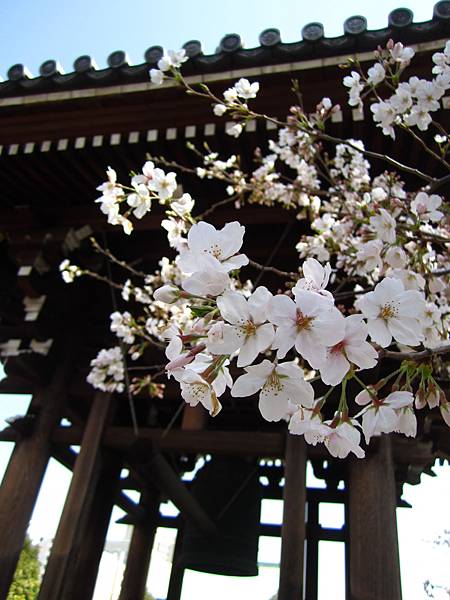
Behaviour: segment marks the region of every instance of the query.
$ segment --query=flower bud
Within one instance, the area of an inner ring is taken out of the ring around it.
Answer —
[[[157,289],[154,293],[153,296],[156,301],[160,301],[169,304],[173,303],[180,298],[180,292],[179,288],[171,284],[167,284]]]

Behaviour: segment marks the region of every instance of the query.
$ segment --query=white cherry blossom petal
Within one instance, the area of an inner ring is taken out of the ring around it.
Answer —
[[[367,322],[369,334],[372,340],[379,345],[384,348],[388,347],[392,341],[392,335],[387,326],[386,321],[379,319],[372,319]]]
[[[250,319],[250,314],[247,301],[242,294],[234,291],[227,291],[217,299],[217,305],[223,318],[230,323],[234,325],[239,325],[244,323]]]
[[[324,365],[321,367],[320,372],[322,380],[325,384],[335,386],[341,382],[350,368],[350,364],[349,362],[342,352],[328,352]]]

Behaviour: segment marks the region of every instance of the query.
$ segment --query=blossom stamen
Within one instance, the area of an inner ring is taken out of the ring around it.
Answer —
[[[297,308],[296,315],[296,326],[298,331],[301,331],[306,329],[310,329],[311,325],[312,320],[313,321],[314,317],[310,317],[303,315],[303,313],[298,309]]]

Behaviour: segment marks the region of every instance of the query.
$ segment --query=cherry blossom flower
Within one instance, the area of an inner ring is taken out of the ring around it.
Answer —
[[[396,224],[395,220],[384,208],[379,209],[379,214],[372,217],[370,217],[370,223],[376,232],[379,239],[383,241],[391,244],[395,243],[396,239]]]
[[[149,194],[149,190],[147,186],[141,183],[139,184],[136,183],[132,186],[135,188],[136,192],[128,195],[127,200],[128,205],[133,208],[133,213],[136,218],[141,219],[146,213],[150,211],[151,207],[151,199]]]
[[[332,421],[326,421],[322,424],[328,426],[328,432],[324,439],[325,445],[332,456],[340,458],[345,458],[351,452],[359,458],[364,458],[365,453],[360,446],[361,435],[354,425],[357,421],[352,420],[350,421],[341,421],[336,427],[332,427]]]
[[[377,126],[382,128],[383,134],[388,135],[395,139],[395,135],[393,126],[392,126],[396,118],[396,110],[390,102],[386,101],[381,101],[373,104],[369,107],[373,114],[373,119],[377,124]]]
[[[349,100],[348,102],[350,106],[360,106],[361,104],[360,94],[364,87],[360,80],[361,78],[359,73],[355,71],[352,71],[350,76],[344,77],[343,82],[345,86],[350,88],[349,91]]]
[[[187,246],[187,241],[184,235],[187,231],[185,221],[181,219],[174,219],[172,216],[167,219],[163,219],[161,223],[162,228],[167,231],[167,236],[170,246],[176,249],[179,253],[185,251]]]
[[[223,104],[215,104],[213,107],[213,111],[215,115],[220,117],[224,115],[227,110],[227,107]]]
[[[155,85],[161,85],[163,82],[164,78],[164,74],[162,70],[152,68],[149,72],[151,80],[151,82]]]
[[[393,268],[402,268],[406,265],[407,257],[405,251],[399,246],[391,246],[387,251],[384,257],[384,259],[389,266]]]
[[[273,325],[267,322],[268,305],[272,297],[268,289],[260,285],[250,296],[248,300],[240,293],[232,291],[227,291],[217,299],[217,305],[223,318],[227,321],[217,339],[208,339],[207,348],[213,354],[231,354],[239,349],[237,365],[243,367],[253,362],[259,353],[270,347],[274,338],[274,330]]]
[[[329,282],[331,271],[331,267],[328,262],[324,268],[315,258],[308,258],[303,264],[302,268],[304,277],[298,280],[292,290],[294,295],[301,290],[308,290],[319,294],[330,299],[333,303],[334,301],[332,294],[325,289]]]
[[[355,314],[345,318],[345,333],[342,339],[335,345],[327,349],[326,358],[320,368],[321,377],[324,383],[334,386],[341,382],[349,370],[352,363],[361,369],[370,369],[377,365],[378,352],[366,341],[368,330],[367,326],[363,319],[362,315]]]
[[[314,391],[311,385],[304,380],[303,370],[294,362],[288,362],[280,364],[273,363],[266,359],[261,364],[245,367],[246,374],[240,376],[235,382],[231,390],[231,395],[235,397],[243,397],[252,395],[261,390],[259,397],[259,409],[263,417],[268,421],[278,421],[287,415],[289,407],[289,403],[311,408],[313,405]]]
[[[368,69],[368,75],[367,82],[375,86],[382,82],[385,78],[385,70],[383,66],[379,63],[375,63],[372,67]]]
[[[180,383],[181,391],[181,395],[186,402],[191,406],[196,406],[199,402],[208,410],[211,416],[216,416],[220,411],[222,407],[217,398],[217,394],[211,384],[207,381],[199,374],[191,369],[188,368],[184,369],[175,369],[172,373],[175,379]]]
[[[424,299],[418,291],[412,290],[405,290],[403,284],[400,280],[387,277],[377,284],[374,290],[360,297],[354,305],[363,313],[367,320],[368,329],[371,339],[382,347],[390,346],[393,338],[400,343],[414,346],[419,344],[423,339],[422,326],[419,319],[424,307]]]
[[[439,221],[444,216],[442,212],[438,210],[442,202],[442,198],[435,194],[429,195],[424,192],[419,192],[411,203],[411,211],[415,214],[423,221]]]
[[[236,221],[227,224],[219,231],[212,225],[203,221],[192,226],[188,234],[188,251],[183,252],[180,259],[180,268],[187,273],[198,271],[198,262],[202,257],[207,255],[214,259],[221,265],[224,270],[229,271],[237,269],[248,264],[248,258],[243,254],[237,254],[242,245],[245,228]]]
[[[440,408],[441,415],[447,425],[450,427],[450,403],[446,401],[441,401]]]
[[[174,199],[170,202],[170,207],[175,213],[181,217],[183,217],[191,213],[194,206],[195,202],[189,193],[184,193],[180,198]]]
[[[395,432],[400,433],[408,437],[416,437],[417,431],[417,419],[415,414],[411,406],[407,406],[397,410],[398,421],[394,430]]]
[[[72,265],[67,258],[60,263],[59,268],[61,275],[63,279],[66,283],[71,283],[78,277],[82,275],[82,271],[77,265]]]
[[[237,124],[228,125],[226,128],[226,133],[231,136],[237,138],[239,137],[242,132],[243,129],[243,125],[239,123],[235,123]]]
[[[159,288],[154,292],[153,296],[156,301],[164,302],[165,303],[170,304],[176,301],[180,298],[180,291],[178,287],[171,284],[166,284]]]
[[[313,368],[319,368],[325,359],[326,355],[326,346],[332,346],[341,340],[345,332],[344,317],[329,300],[313,292],[305,290],[298,290],[295,297],[295,302],[286,295],[278,295],[273,298],[269,311],[269,321],[278,326],[272,348],[278,349],[277,357],[282,359],[294,344],[298,353],[310,363]]]
[[[363,406],[370,403],[363,411],[362,424],[362,429],[365,437],[366,443],[369,443],[371,437],[385,433],[389,433],[396,430],[398,426],[399,417],[398,410],[412,405],[414,400],[413,393],[406,391],[398,391],[390,393],[385,399],[378,399],[375,395],[371,395],[367,390],[362,390],[355,398],[356,403]]]
[[[397,62],[399,62],[402,68],[408,65],[415,54],[415,51],[410,47],[404,47],[402,43],[398,41],[393,47],[390,51],[392,58]]]
[[[178,50],[180,51],[169,50],[165,52],[162,58],[158,62],[158,68],[162,71],[168,71],[171,67],[175,68],[179,68],[184,62],[188,60],[185,49]]]
[[[175,172],[170,172],[166,174],[162,169],[156,168],[154,170],[152,179],[148,183],[149,188],[157,193],[160,199],[160,200],[164,201],[171,198],[177,187],[176,176]]]
[[[94,359],[90,362],[91,370],[87,377],[87,381],[96,388],[108,392],[116,392],[121,393],[125,390],[123,381],[125,376],[124,369],[124,365],[121,348],[117,346],[109,349],[102,349]]]
[[[134,342],[135,337],[133,329],[132,315],[127,311],[123,313],[116,311],[110,315],[111,322],[110,329],[114,333],[126,343],[131,344]]]
[[[323,424],[319,411],[304,408],[300,405],[290,419],[288,428],[290,433],[296,435],[304,435],[306,443],[315,446],[319,443],[322,443],[330,432],[330,428],[326,425]]]
[[[238,96],[244,99],[250,99],[255,98],[257,93],[259,90],[259,83],[255,82],[251,84],[247,79],[241,78],[234,86]]]
[[[404,286],[405,290],[423,290],[425,286],[425,280],[422,275],[411,270],[405,269],[399,269],[389,269],[386,273],[387,276],[397,279],[401,280]]]
[[[381,269],[383,265],[381,257],[381,252],[383,248],[383,243],[379,238],[362,244],[357,252],[356,257],[357,262],[362,264],[360,269],[362,273],[372,273],[376,269]]]
[[[187,292],[193,295],[200,296],[217,296],[230,286],[230,279],[225,267],[224,267],[212,256],[208,255],[198,256],[196,267],[196,271],[182,281],[182,288]],[[180,267],[182,262],[180,259]]]

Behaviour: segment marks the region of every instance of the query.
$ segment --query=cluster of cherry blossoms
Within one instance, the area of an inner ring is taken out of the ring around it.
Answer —
[[[392,95],[384,99],[378,96],[378,102],[372,104],[370,108],[373,114],[373,119],[382,130],[384,134],[395,138],[394,124],[416,127],[421,131],[426,131],[432,122],[432,113],[440,109],[439,102],[450,86],[450,45],[448,41],[443,53],[434,53],[433,58],[434,65],[433,72],[436,76],[430,81],[413,76],[406,81],[399,81],[399,76],[410,63],[415,53],[412,48],[404,47],[400,42],[395,44],[391,41],[384,50],[380,48],[377,53],[379,61],[369,68],[366,75],[361,71],[352,71],[351,75],[344,78],[344,85],[349,88],[349,104],[362,109],[363,103],[361,95],[372,92],[376,94],[380,85],[387,82],[394,91]],[[444,137],[443,142],[448,142]]]
[[[110,223],[131,232],[134,218],[143,219],[155,201],[164,207],[162,226],[175,257],[163,257],[155,274],[133,273],[122,286],[122,298],[131,309],[111,314],[111,328],[120,345],[100,352],[92,362],[88,382],[102,390],[124,392],[129,361],[142,361],[148,348],[165,353],[168,363],[159,371],[133,379],[130,391],[162,398],[166,375],[179,383],[183,400],[192,407],[200,404],[214,417],[222,410],[220,398],[257,396],[260,415],[268,421],[287,421],[290,434],[303,435],[308,444],[324,443],[333,456],[365,456],[360,440],[395,431],[413,437],[417,429],[416,410],[438,408],[450,427],[450,406],[441,384],[450,374],[445,358],[449,351],[450,301],[450,238],[449,211],[440,192],[445,175],[439,179],[377,154],[395,169],[373,175],[364,144],[359,140],[337,138],[325,132],[328,123],[340,107],[325,97],[309,115],[299,106],[292,107],[285,123],[254,112],[247,104],[259,92],[259,83],[241,79],[217,97],[205,85],[196,88],[186,83],[180,72],[186,53],[168,51],[150,73],[153,84],[160,85],[168,77],[210,102],[215,116],[233,119],[225,131],[238,138],[249,119],[267,119],[277,126],[277,139],[269,140],[268,155],[258,150],[256,170],[245,174],[236,154],[222,160],[213,150],[201,155],[202,165],[190,171],[201,179],[217,179],[224,184],[226,198],[216,204],[233,203],[237,210],[244,205],[278,206],[306,225],[295,247],[300,261],[294,273],[272,269],[283,280],[276,293],[239,275],[242,268],[273,269],[252,261],[242,251],[245,229],[236,219],[219,229],[194,214],[195,202],[188,193],[180,194],[175,172],[167,172],[148,160],[139,174],[132,174],[130,185],[119,184],[114,169],[107,170],[107,181],[97,188],[103,195],[96,200]],[[402,83],[401,76],[415,54],[413,50],[391,42],[377,51],[375,64],[364,73],[359,64],[343,82],[349,89],[349,105],[360,107],[371,93],[376,102],[370,106],[375,122],[392,138],[397,127],[416,137],[413,126],[422,131],[435,124],[432,117],[450,83],[450,41],[443,52],[434,54],[431,82],[413,77]],[[447,172],[448,137],[439,126],[432,155]],[[87,272],[65,261],[60,268],[67,283]],[[402,179],[402,170],[417,175],[421,184],[411,189]],[[399,366],[386,373],[385,356]],[[349,394],[350,383],[361,391]],[[391,95],[383,99],[383,89]]]

